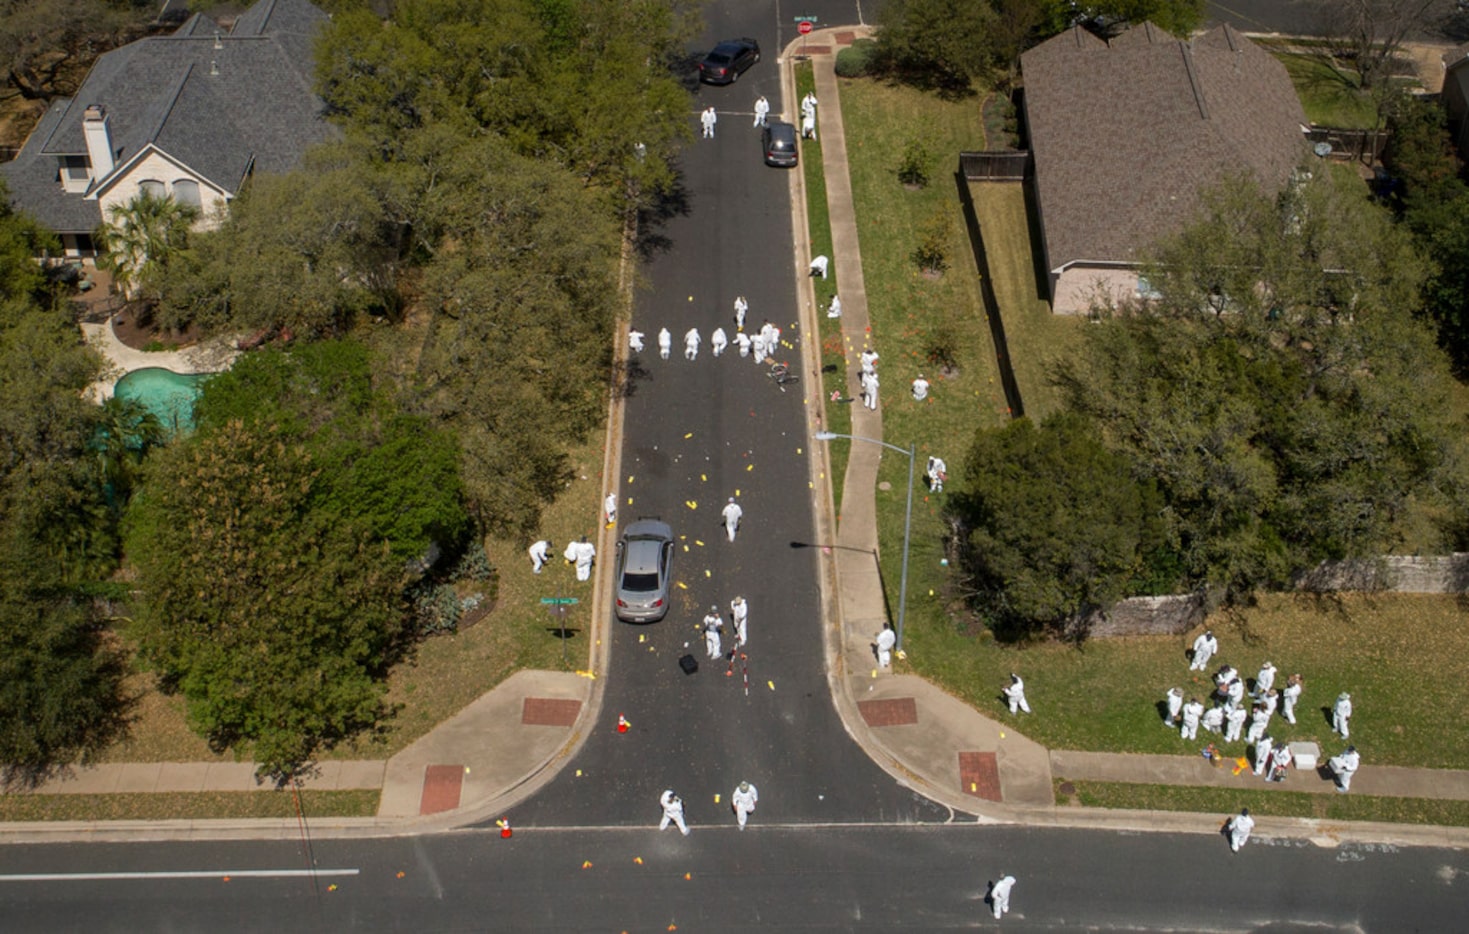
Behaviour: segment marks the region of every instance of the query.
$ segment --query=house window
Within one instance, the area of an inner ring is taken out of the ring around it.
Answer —
[[[197,181],[190,179],[178,179],[173,184],[173,198],[180,204],[198,209],[202,208],[202,204],[199,185]]]
[[[76,155],[60,156],[59,169],[59,174],[63,190],[69,193],[77,193],[84,192],[91,179],[91,171],[89,161],[85,156]]]
[[[167,196],[167,189],[162,181],[150,179],[146,179],[139,183],[139,193],[157,198],[163,198]]]
[[[1139,276],[1137,281],[1136,294],[1139,299],[1149,301],[1155,301],[1162,298],[1162,293],[1145,277]]]

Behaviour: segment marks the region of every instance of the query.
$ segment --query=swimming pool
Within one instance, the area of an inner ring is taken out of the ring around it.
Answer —
[[[114,395],[119,398],[136,400],[156,416],[166,433],[173,434],[194,428],[193,409],[204,382],[214,374],[181,374],[165,368],[152,367],[132,371],[126,374],[115,384]]]

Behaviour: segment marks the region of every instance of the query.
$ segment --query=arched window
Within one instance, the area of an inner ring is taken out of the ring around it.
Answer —
[[[141,194],[145,194],[157,198],[163,198],[167,196],[167,189],[162,181],[150,179],[144,179],[139,184],[139,189]]]
[[[180,204],[198,209],[202,209],[202,204],[199,185],[194,179],[178,179],[173,184],[173,198]]]

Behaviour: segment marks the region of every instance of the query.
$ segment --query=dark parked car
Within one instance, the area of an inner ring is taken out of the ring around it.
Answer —
[[[760,60],[760,49],[757,41],[751,37],[721,41],[699,64],[700,80],[708,84],[724,85],[734,83],[743,72]]]
[[[777,167],[795,167],[798,162],[797,128],[792,124],[778,121],[771,121],[762,130],[762,142],[765,164]]]
[[[617,619],[628,622],[655,622],[664,618],[668,611],[672,559],[674,544],[670,526],[656,519],[641,518],[627,526],[617,547],[617,562],[615,604]]]

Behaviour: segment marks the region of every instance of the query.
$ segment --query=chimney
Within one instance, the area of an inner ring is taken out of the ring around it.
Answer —
[[[107,119],[105,112],[100,105],[92,104],[85,108],[83,122],[84,135],[93,179],[103,178],[112,171],[115,165],[114,151]]]

